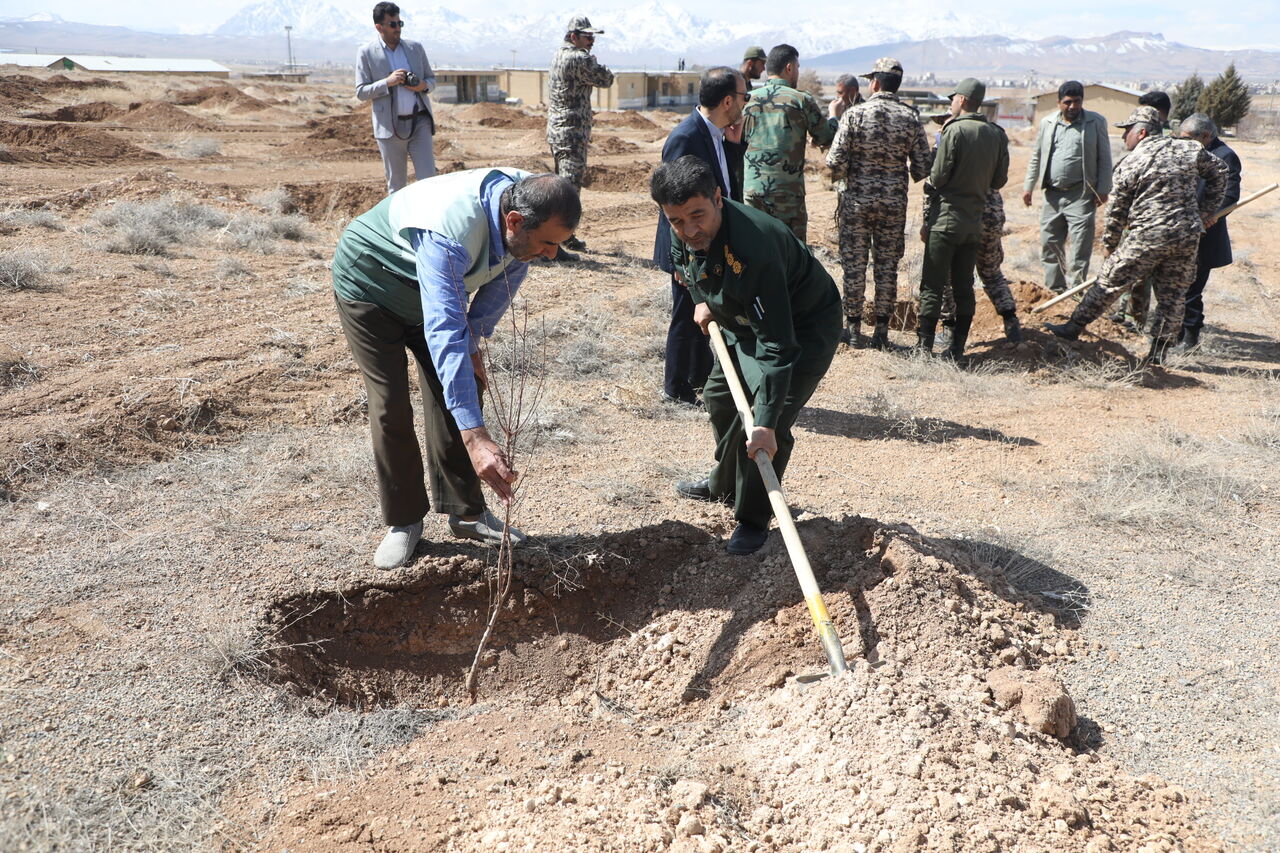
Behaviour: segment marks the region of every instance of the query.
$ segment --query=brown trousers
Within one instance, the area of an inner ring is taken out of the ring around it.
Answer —
[[[421,326],[409,326],[392,313],[372,303],[349,301],[335,295],[340,321],[353,356],[362,374],[368,398],[368,412],[383,521],[389,526],[409,525],[421,520],[434,502],[437,512],[469,516],[481,514],[486,509],[481,486],[454,419],[445,406],[442,386],[433,366]],[[417,364],[422,393],[431,502],[425,489],[423,458],[414,426],[406,350],[412,353]]]

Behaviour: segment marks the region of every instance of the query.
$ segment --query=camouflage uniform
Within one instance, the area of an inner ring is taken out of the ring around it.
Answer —
[[[806,133],[820,146],[830,145],[838,122],[825,117],[812,94],[792,88],[774,76],[764,85],[751,90],[751,99],[745,109],[744,137],[748,145],[745,157],[744,202],[786,223],[803,242],[807,235],[804,176]]]
[[[1006,220],[1001,192],[992,188],[988,193],[981,221],[982,230],[977,254],[976,269],[985,291],[997,313],[1003,316],[1016,312],[1016,303],[1011,291],[1009,282],[1002,272],[1003,255],[1002,236]],[[949,285],[944,295],[943,319],[945,324],[954,317],[955,306],[953,293]]]
[[[1102,314],[1118,295],[1150,275],[1157,302],[1150,333],[1157,343],[1172,338],[1181,324],[1186,290],[1195,277],[1197,244],[1204,230],[1202,220],[1217,211],[1226,189],[1227,167],[1196,141],[1153,136],[1143,139],[1114,170],[1114,187],[1103,236],[1103,247],[1109,254],[1096,284],[1088,290],[1067,325],[1081,328]],[[1145,121],[1159,123],[1155,108],[1140,106],[1122,127]],[[1205,180],[1204,196],[1197,202],[1198,179]]]
[[[608,68],[600,65],[594,56],[584,49],[565,42],[553,57],[549,80],[546,138],[555,162],[556,173],[571,180],[576,186],[581,187],[586,167],[586,159],[592,124],[591,91],[593,87],[607,87],[613,84],[614,75]]]
[[[844,276],[844,312],[849,322],[862,320],[868,254],[874,258],[875,299],[874,314],[878,321],[889,318],[896,300],[898,266],[904,253],[908,184],[908,161],[910,178],[916,182],[926,178],[933,158],[916,109],[899,101],[897,95],[881,91],[844,113],[825,162],[846,185],[838,209],[839,246]]]

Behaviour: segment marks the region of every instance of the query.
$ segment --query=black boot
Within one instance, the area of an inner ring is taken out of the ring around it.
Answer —
[[[566,250],[563,244],[557,248],[557,254],[549,260],[555,263],[572,263],[580,260],[580,256]]]
[[[587,244],[575,235],[564,241],[561,245],[566,249],[579,252],[587,250]]]
[[[1162,365],[1173,343],[1172,338],[1152,338],[1150,350],[1145,360],[1148,365]]]
[[[1067,340],[1076,341],[1083,330],[1083,325],[1076,322],[1073,314],[1073,318],[1064,323],[1058,324],[1046,323],[1045,328],[1056,336]]]
[[[943,357],[959,364],[963,363],[964,357],[964,351],[973,318],[969,317],[957,317],[952,332],[952,337],[950,345],[943,353]]]
[[[936,333],[938,319],[935,317],[930,318],[920,317],[917,333],[917,341],[915,349],[929,355],[932,354]]]
[[[888,337],[888,332],[889,322],[888,318],[877,317],[874,332],[870,342],[871,348],[880,350],[887,351],[891,348]]]
[[[840,341],[854,348],[862,348],[864,344],[863,337],[861,331],[861,320],[847,319],[845,327],[840,336]]]
[[[1002,314],[1005,334],[1008,342],[1014,344],[1021,343],[1024,339],[1019,321],[1016,312],[1012,311],[1003,315]]]
[[[1198,328],[1188,328],[1184,327],[1178,349],[1183,352],[1187,352],[1196,348],[1200,345],[1200,338],[1201,330]]]

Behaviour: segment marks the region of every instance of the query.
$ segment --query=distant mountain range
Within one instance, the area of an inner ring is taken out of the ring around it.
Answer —
[[[1033,70],[1038,79],[1075,76],[1092,80],[1177,80],[1195,71],[1211,76],[1233,61],[1244,78],[1270,81],[1280,75],[1280,51],[1201,49],[1165,40],[1160,34],[1121,32],[1101,37],[1036,39],[985,34],[989,22],[959,14],[896,14],[890,19],[864,9],[846,18],[794,19],[783,28],[772,22],[699,19],[667,0],[646,0],[632,8],[593,17],[593,23],[606,31],[596,51],[601,60],[615,67],[673,68],[680,58],[690,64],[737,63],[745,46],[792,43],[801,51],[802,65],[829,72],[861,72],[879,56],[897,56],[912,76],[929,71],[944,79],[972,75],[990,79],[1022,80]],[[291,26],[294,55],[299,62],[353,62],[356,48],[375,36],[367,11],[359,14],[325,0],[260,0],[238,10],[210,34],[147,33],[125,28],[69,23],[47,13],[24,19],[0,19],[0,47],[20,52],[101,53],[146,56],[205,57],[226,62],[277,63],[285,60],[285,25]],[[545,67],[561,38],[569,11],[474,19],[440,6],[413,8],[403,3],[407,37],[423,40],[435,65],[475,66],[506,65]]]

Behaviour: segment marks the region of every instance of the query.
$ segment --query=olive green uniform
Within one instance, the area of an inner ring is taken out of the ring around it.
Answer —
[[[958,318],[972,318],[975,306],[973,288],[974,271],[982,230],[981,222],[989,190],[1002,188],[1007,180],[1009,160],[1007,138],[1003,130],[977,113],[965,113],[948,122],[943,129],[929,178],[933,195],[925,218],[929,231],[922,271],[920,306],[922,322],[937,321],[942,309],[942,295],[949,278],[953,287]]]
[[[791,428],[831,363],[841,331],[840,294],[831,276],[787,226],[764,212],[726,199],[722,226],[705,253],[690,250],[672,231],[672,258],[695,303],[705,303],[721,327],[732,358],[752,402],[754,425],[775,429],[778,448],[772,465],[781,480],[794,444]],[[716,440],[715,465],[708,478],[712,496],[734,496],[735,516],[740,521],[767,529],[772,514],[765,486],[754,461],[745,452],[746,435],[726,381],[723,365],[715,364],[702,392]]]

